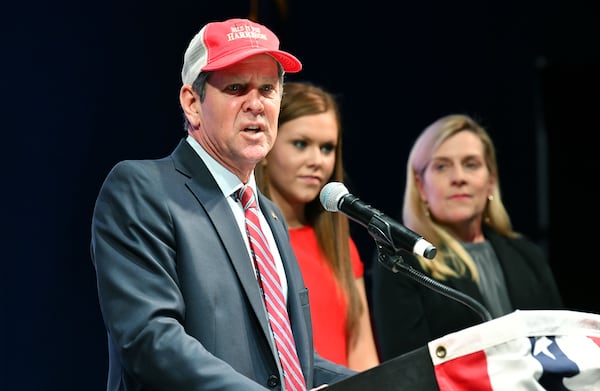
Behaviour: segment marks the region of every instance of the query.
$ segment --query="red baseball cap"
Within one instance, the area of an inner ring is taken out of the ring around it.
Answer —
[[[276,35],[265,26],[246,19],[237,18],[219,22],[212,22],[205,25],[191,41],[184,55],[184,62],[182,70],[182,80],[184,84],[192,84],[201,72],[222,69],[253,55],[265,53],[275,58],[281,65],[285,72],[292,73],[299,72],[302,68],[302,64],[295,56],[279,49],[279,40]]]

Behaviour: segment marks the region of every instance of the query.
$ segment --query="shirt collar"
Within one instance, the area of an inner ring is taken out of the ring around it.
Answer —
[[[188,135],[186,140],[196,152],[206,165],[210,173],[211,173],[225,197],[229,197],[243,186],[239,178],[217,161],[192,137]],[[258,194],[255,180],[254,171],[252,171],[248,184],[253,190],[255,194]]]

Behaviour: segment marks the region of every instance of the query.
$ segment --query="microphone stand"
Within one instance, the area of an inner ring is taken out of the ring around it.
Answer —
[[[388,269],[395,273],[400,271],[408,277],[430,289],[462,304],[474,311],[485,322],[493,319],[487,309],[481,303],[469,296],[437,281],[406,264],[403,259],[399,254],[399,250],[393,249],[388,240],[387,243],[374,237],[376,242],[379,262]]]

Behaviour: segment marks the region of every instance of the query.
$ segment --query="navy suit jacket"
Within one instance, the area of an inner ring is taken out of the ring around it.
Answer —
[[[372,267],[372,306],[375,334],[382,359],[387,360],[424,346],[430,341],[448,334],[483,322],[484,320],[475,310],[427,287],[401,272],[394,273],[384,266],[378,260],[374,260]],[[484,234],[494,250],[504,274],[509,297],[514,309],[528,310],[543,309],[562,309],[562,301],[549,264],[540,247],[524,237],[512,238],[502,236],[485,226]],[[443,284],[469,296],[483,306],[484,302],[477,284],[469,277],[447,279]],[[410,254],[401,254],[404,262],[420,272],[426,274],[415,257]]]
[[[169,157],[156,160],[129,160],[116,164],[103,184],[96,202],[92,223],[91,257],[96,271],[99,302],[108,336],[109,369],[107,390],[226,390],[235,391],[281,389],[276,352],[270,336],[267,317],[245,243],[225,198],[204,163],[187,142],[183,139]],[[308,387],[337,381],[354,373],[348,369],[325,360],[314,353],[308,293],[290,243],[284,217],[271,201],[259,193],[259,203],[277,242],[288,281],[288,309],[299,358]]]

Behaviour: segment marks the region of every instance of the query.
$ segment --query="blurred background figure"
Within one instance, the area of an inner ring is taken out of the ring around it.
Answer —
[[[309,291],[315,348],[321,356],[359,371],[375,366],[379,363],[370,320],[364,278],[364,266],[354,242],[350,236],[349,223],[346,217],[338,213],[331,213],[324,210],[318,198],[321,189],[328,181],[344,181],[344,172],[342,158],[342,131],[339,105],[332,94],[309,82],[287,82],[284,87],[277,138],[272,150],[256,168],[256,181],[261,191],[275,202],[283,212],[288,225],[292,246],[297,256],[304,279]]]
[[[513,230],[510,217],[502,201],[495,147],[487,131],[468,115],[454,114],[440,118],[422,132],[411,149],[407,166],[406,183],[402,214],[403,223],[436,246],[438,251],[433,260],[410,254],[401,254],[406,264],[434,279],[469,296],[482,304],[493,319],[519,309],[558,309],[562,307],[562,301],[551,269],[544,252],[537,244]],[[375,333],[381,359],[386,360],[423,346],[433,339],[482,322],[483,318],[467,306],[438,293],[406,276],[395,274],[375,259],[372,266],[372,307]]]

